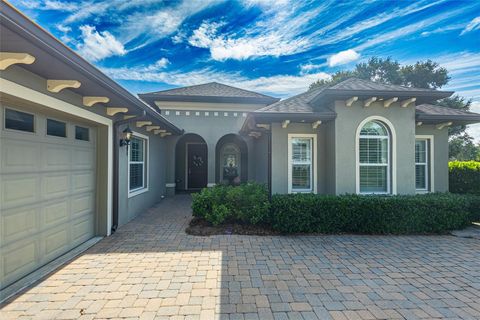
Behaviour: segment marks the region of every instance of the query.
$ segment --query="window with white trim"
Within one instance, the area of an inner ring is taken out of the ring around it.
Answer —
[[[390,193],[390,134],[385,124],[376,120],[365,123],[360,132],[359,139],[359,147],[357,159],[359,164],[359,179],[360,193]]]
[[[129,148],[129,192],[131,193],[139,191],[147,187],[146,179],[147,171],[146,163],[147,153],[147,139],[144,139],[137,136],[132,136]]]
[[[292,137],[290,140],[289,152],[290,164],[290,192],[314,192],[314,169],[313,171],[314,137]]]
[[[430,151],[430,143],[429,139],[424,138],[420,139],[417,138],[415,141],[415,175],[416,191],[430,191],[429,181],[430,161],[429,157]]]

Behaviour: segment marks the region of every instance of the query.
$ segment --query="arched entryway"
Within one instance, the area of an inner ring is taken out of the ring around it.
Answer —
[[[247,181],[248,177],[248,150],[247,145],[241,136],[234,134],[228,134],[219,139],[216,145],[216,159],[215,163],[216,171],[216,182],[224,184],[236,184]]]
[[[176,165],[175,168],[175,180],[176,190],[180,191],[187,190],[198,190],[207,186],[208,178],[208,151],[206,142],[202,137],[196,134],[190,133],[182,136],[178,141],[176,145],[175,156]]]

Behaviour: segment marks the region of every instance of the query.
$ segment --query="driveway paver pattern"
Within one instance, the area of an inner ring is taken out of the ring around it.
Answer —
[[[480,243],[478,239],[458,238],[450,236],[357,236],[347,235],[325,236],[249,236],[227,235],[200,237],[186,235],[184,231],[191,217],[189,195],[169,198],[122,227],[112,236],[104,239],[80,256],[13,298],[1,307],[0,319],[261,319],[480,319]]]

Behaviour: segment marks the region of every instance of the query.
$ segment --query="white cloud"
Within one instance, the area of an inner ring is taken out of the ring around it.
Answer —
[[[329,66],[332,67],[349,63],[357,60],[360,58],[360,54],[356,52],[356,51],[352,49],[347,49],[349,50],[342,51],[336,54],[332,55],[329,59]]]
[[[475,18],[474,18],[465,28],[461,33],[461,35],[475,30],[479,30],[480,28],[480,16]]]
[[[80,27],[81,33],[82,31],[83,42],[78,45],[78,52],[86,59],[95,62],[111,56],[119,55],[123,55],[127,52],[122,44],[110,33],[108,31],[98,32],[94,26],[85,25]]]
[[[49,10],[62,11],[71,12],[75,11],[79,9],[79,4],[74,2],[70,2],[53,0],[45,0],[41,1],[35,0],[23,0],[19,2],[27,8],[31,9],[44,10]]]
[[[319,79],[328,79],[330,75],[322,72],[305,75],[278,75],[267,77],[261,77],[253,79],[248,78],[237,72],[226,72],[214,70],[210,68],[204,68],[187,72],[179,71],[167,72],[155,67],[155,65],[141,66],[117,68],[103,68],[104,72],[116,80],[126,80],[143,81],[163,83],[180,86],[186,86],[210,82],[214,81],[246,89],[284,97],[293,95],[307,90],[310,84]]]

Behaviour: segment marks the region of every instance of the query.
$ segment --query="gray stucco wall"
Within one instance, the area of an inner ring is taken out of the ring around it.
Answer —
[[[224,112],[219,111],[216,117],[212,111],[209,112],[209,116],[205,116],[205,112],[201,110],[199,116],[195,115],[196,109],[190,111],[190,115],[186,116],[184,111],[180,111],[181,115],[175,115],[175,111],[170,111],[170,115],[165,115],[168,119],[177,126],[185,130],[185,134],[197,134],[205,140],[208,150],[208,184],[211,185],[217,183],[215,165],[216,167],[216,147],[219,140],[227,134],[238,134],[246,118],[242,116],[242,111],[239,111],[235,117],[232,112],[228,112],[228,116],[224,116]],[[181,137],[173,137],[167,144],[167,184],[173,184],[177,182],[175,176],[182,178],[184,175],[184,160],[175,160],[178,156],[184,158],[184,152],[180,151],[176,158],[175,154],[176,144]],[[248,180],[255,180],[255,169],[254,148],[255,141],[250,137],[241,137],[246,142],[248,151]],[[184,185],[181,185],[176,188],[183,191]],[[174,190],[169,190],[168,193],[172,194]]]
[[[362,121],[367,118],[373,116],[380,116],[391,122],[392,126],[391,130],[394,131],[396,138],[393,139],[392,150],[392,191],[401,194],[415,194],[414,153],[415,131],[415,109],[412,105],[404,109],[397,103],[392,104],[389,108],[385,108],[382,103],[378,102],[374,103],[368,107],[363,107],[362,102],[356,102],[352,107],[346,107],[344,101],[336,101],[334,107],[337,114],[335,129],[335,143],[336,147],[335,152],[336,166],[335,170],[336,194],[352,193],[356,193],[356,131]],[[396,170],[393,164],[396,160]]]
[[[253,145],[254,143],[253,150],[253,161],[250,161],[253,169],[251,172],[255,175],[250,179],[257,182],[267,184],[268,182],[268,135],[264,134],[258,138],[254,140]]]
[[[290,123],[287,128],[283,128],[279,122],[271,125],[272,139],[272,194],[279,194],[288,193],[288,134],[317,134],[317,152],[315,157],[317,164],[317,171],[316,175],[317,179],[317,193],[326,193],[328,189],[326,181],[326,130],[328,129],[321,125],[316,129],[312,129],[312,125],[309,123]]]
[[[448,192],[448,160],[449,156],[448,143],[448,128],[443,128],[442,130],[438,130],[434,125],[423,125],[416,127],[416,135],[433,135],[434,137],[433,149],[434,153],[434,159],[433,163],[434,173],[434,192]]]
[[[161,200],[165,193],[166,169],[166,140],[172,138],[161,138],[157,135],[151,134],[140,128],[135,128],[133,124],[129,127],[135,132],[148,136],[149,145],[147,154],[148,180],[148,191],[128,198],[128,160],[125,147],[119,148],[119,222],[119,226],[123,225]],[[120,126],[119,132],[123,131],[127,125]]]

